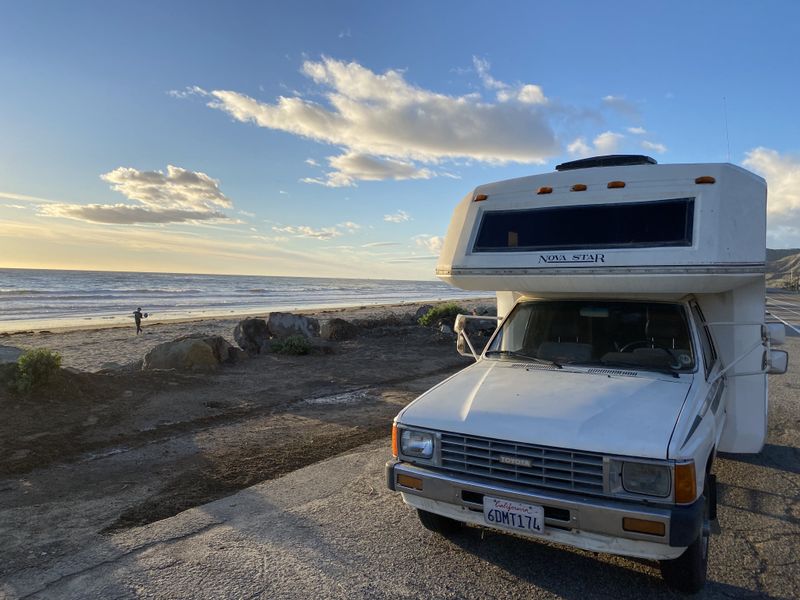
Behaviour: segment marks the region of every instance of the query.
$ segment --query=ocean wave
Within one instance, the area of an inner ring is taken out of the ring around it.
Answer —
[[[287,310],[315,306],[341,306],[464,297],[474,297],[475,293],[456,290],[439,281],[403,281],[297,277],[217,276],[133,273],[68,272],[0,269],[0,321],[50,319],[80,320],[87,317],[125,319],[138,306],[161,317],[176,314],[222,314],[281,308]]]
[[[30,295],[44,295],[52,292],[45,290],[26,290],[4,289],[0,289],[0,297],[5,296]]]

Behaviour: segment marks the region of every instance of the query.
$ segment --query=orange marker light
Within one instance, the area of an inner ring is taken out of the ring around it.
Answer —
[[[398,432],[396,424],[392,423],[392,456],[397,458],[399,453],[398,450]]]
[[[404,474],[397,474],[397,484],[407,488],[413,489],[421,491],[423,488],[423,483],[422,479]]]
[[[537,194],[549,194],[553,191],[552,187],[543,186],[538,189]]]
[[[571,187],[571,191],[575,192],[580,191],[586,191],[588,187],[584,184],[575,184]]]
[[[715,182],[715,178],[711,176],[702,176],[696,178],[695,181],[696,184],[714,184]]]
[[[696,477],[694,462],[681,464],[676,464],[674,473],[675,481],[675,502],[684,504],[693,502],[697,498]]]
[[[660,536],[665,536],[665,523],[628,517],[623,517],[623,530],[628,531],[642,533]]]
[[[488,195],[484,194],[479,194],[475,196],[474,201],[477,202],[484,201],[488,199]]]
[[[607,188],[611,189],[624,188],[627,184],[623,181],[612,181],[607,184]]]

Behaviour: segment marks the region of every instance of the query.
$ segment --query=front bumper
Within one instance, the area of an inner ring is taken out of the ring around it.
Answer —
[[[386,464],[387,485],[391,490],[401,492],[405,502],[417,508],[473,524],[487,526],[483,519],[483,495],[505,498],[542,506],[545,512],[546,536],[555,541],[591,550],[656,559],[675,558],[700,535],[703,524],[704,497],[687,506],[667,506],[584,496],[509,486],[468,479],[394,460]],[[627,531],[622,526],[625,517],[664,523],[665,535],[661,536]],[[397,483],[397,477],[402,473],[422,480],[421,490],[405,487]]]

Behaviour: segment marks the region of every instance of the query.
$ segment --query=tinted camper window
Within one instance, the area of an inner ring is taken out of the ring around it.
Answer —
[[[522,251],[640,247],[686,246],[692,245],[694,201],[693,197],[669,200],[632,203],[541,208],[504,211],[487,211],[483,214],[473,252]]]

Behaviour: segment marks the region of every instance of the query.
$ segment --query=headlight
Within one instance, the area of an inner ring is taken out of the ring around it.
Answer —
[[[432,433],[403,429],[401,436],[401,453],[406,456],[426,459],[430,459],[433,455],[434,437]]]
[[[622,487],[629,493],[666,497],[670,494],[671,484],[671,475],[670,468],[664,465],[648,463],[624,462],[622,468]]]

